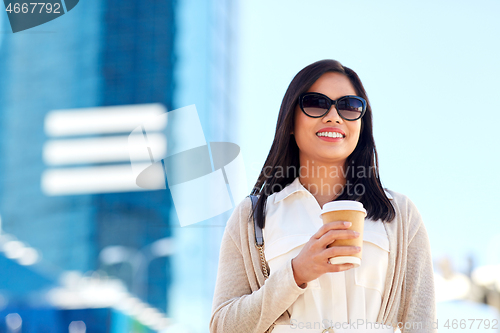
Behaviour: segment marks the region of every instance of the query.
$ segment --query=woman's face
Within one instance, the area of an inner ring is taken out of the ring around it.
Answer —
[[[360,135],[361,123],[361,119],[353,121],[347,121],[339,116],[335,106],[332,106],[326,115],[320,118],[312,118],[303,113],[298,104],[295,111],[295,125],[293,133],[300,151],[300,157],[301,163],[308,160],[323,163],[331,163],[343,165],[346,159],[354,150],[356,146]],[[310,88],[307,92],[317,92],[325,95],[334,100],[346,95],[356,95],[356,92],[349,80],[345,75],[335,72],[327,72],[320,77]],[[342,138],[333,138],[316,135],[323,130],[330,132],[338,131],[342,134]]]

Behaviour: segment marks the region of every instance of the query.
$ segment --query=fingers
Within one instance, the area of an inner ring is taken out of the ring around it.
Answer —
[[[352,230],[348,230],[351,226],[351,222],[341,221],[335,221],[322,225],[319,229],[310,239],[308,243],[304,247],[296,258],[294,258],[294,272],[297,268],[297,276],[302,276],[302,281],[310,281],[327,272],[337,272],[347,270],[354,267],[350,264],[333,265],[328,262],[328,258],[343,255],[351,255],[358,252],[354,246],[334,246],[330,248],[325,247],[336,239],[352,239],[360,236]]]
[[[354,268],[354,265],[349,263],[344,263],[346,264],[328,264],[328,272],[338,272],[345,271],[349,269]]]
[[[323,252],[327,258],[330,258],[338,256],[344,256],[348,255],[348,256],[359,253],[361,250],[361,248],[357,246],[333,246],[329,248],[328,248]]]
[[[348,229],[350,226],[350,222],[344,221],[335,221],[323,225],[312,237],[316,238],[317,239],[321,238],[325,233],[331,230],[335,230]]]
[[[326,246],[334,242],[335,239],[353,239],[359,237],[359,234],[352,230],[330,230],[324,234],[317,242],[317,245],[321,247],[326,248]]]

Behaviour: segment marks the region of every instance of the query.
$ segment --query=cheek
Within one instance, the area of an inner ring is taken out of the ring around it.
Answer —
[[[295,120],[294,129],[295,136],[297,141],[301,141],[299,140],[304,136],[307,131],[308,124],[307,123],[308,119],[306,118],[309,118],[301,113],[303,112],[296,112],[294,120]]]
[[[355,146],[359,140],[359,139],[361,131],[361,123],[359,120],[355,122],[357,123],[352,124],[352,127],[350,133],[352,133],[351,138],[352,141]]]
[[[307,122],[299,122],[295,125],[295,140],[300,152],[309,152],[314,151],[315,147],[314,142],[315,139],[311,133],[312,129]]]

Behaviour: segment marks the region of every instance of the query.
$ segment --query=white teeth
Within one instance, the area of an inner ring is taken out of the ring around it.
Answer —
[[[334,138],[343,138],[343,135],[337,132],[321,132],[317,133],[317,136],[326,136]]]

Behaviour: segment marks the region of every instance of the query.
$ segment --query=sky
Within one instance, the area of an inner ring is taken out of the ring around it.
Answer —
[[[254,184],[271,146],[281,100],[293,76],[302,68],[315,61],[328,58],[337,60],[356,71],[363,82],[372,106],[374,121],[374,132],[383,186],[407,196],[414,202],[422,216],[429,235],[434,260],[449,256],[455,269],[464,272],[467,266],[466,256],[472,255],[477,265],[500,264],[500,226],[496,211],[500,178],[498,171],[500,141],[495,130],[500,118],[498,95],[500,88],[500,48],[498,43],[500,2],[496,1],[350,1],[273,1],[253,0],[240,3],[239,74],[238,110],[241,132],[238,138],[247,170],[249,189]]]

